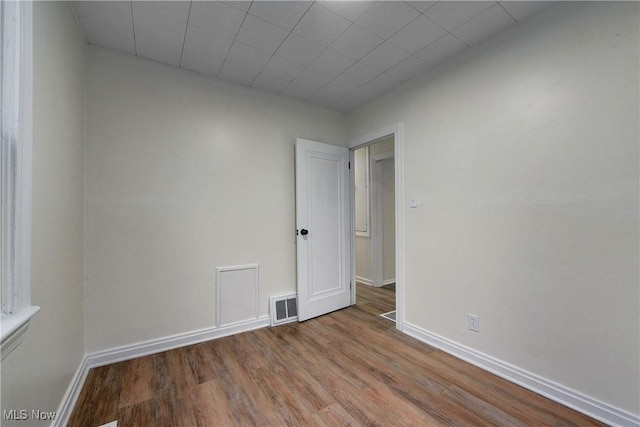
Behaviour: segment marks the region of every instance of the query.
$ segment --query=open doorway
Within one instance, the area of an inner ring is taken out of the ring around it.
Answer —
[[[384,139],[354,150],[355,176],[355,189],[356,281],[369,286],[378,287],[395,283],[395,194],[394,137],[392,135]]]
[[[367,311],[395,322],[396,318],[396,236],[395,153],[395,135],[391,134],[383,138],[371,142],[354,150],[353,155],[354,162],[355,232],[355,271],[357,304],[366,305]]]

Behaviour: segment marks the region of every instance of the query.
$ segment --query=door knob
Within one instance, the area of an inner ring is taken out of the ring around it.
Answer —
[[[309,231],[306,229],[302,229],[300,232],[300,234],[304,236],[308,235]]]

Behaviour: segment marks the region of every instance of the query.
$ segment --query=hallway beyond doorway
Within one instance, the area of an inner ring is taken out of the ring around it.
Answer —
[[[356,299],[358,308],[376,316],[396,309],[395,284],[391,284],[380,287],[373,287],[356,282],[356,290],[357,294]]]

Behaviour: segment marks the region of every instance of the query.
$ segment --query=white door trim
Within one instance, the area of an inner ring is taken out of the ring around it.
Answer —
[[[405,295],[404,242],[404,164],[403,151],[404,147],[403,130],[403,122],[400,121],[352,140],[349,145],[353,162],[353,150],[361,146],[368,145],[393,135],[394,139],[395,194],[396,246],[396,329],[404,331]],[[353,218],[352,222],[351,245],[352,250],[351,281],[355,284],[355,230]],[[356,304],[356,286],[352,287],[352,304]],[[352,173],[351,187],[353,192],[355,186]]]

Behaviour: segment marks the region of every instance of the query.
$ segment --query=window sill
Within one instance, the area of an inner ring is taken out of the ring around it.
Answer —
[[[40,306],[31,306],[17,313],[12,315],[6,314],[2,314],[0,318],[1,324],[1,343],[0,347],[1,361],[21,343],[29,327],[31,318],[40,310]]]

